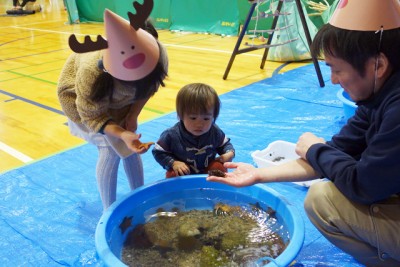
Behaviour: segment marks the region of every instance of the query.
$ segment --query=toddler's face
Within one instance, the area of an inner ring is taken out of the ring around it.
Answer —
[[[195,136],[199,136],[209,131],[214,121],[213,112],[212,108],[205,114],[187,114],[185,113],[183,118],[182,120],[186,129],[193,135]]]

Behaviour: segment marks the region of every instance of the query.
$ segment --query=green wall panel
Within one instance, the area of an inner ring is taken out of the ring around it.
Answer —
[[[237,2],[233,0],[220,0],[216,1],[204,0],[186,0],[182,1],[176,0],[172,0],[171,5],[171,30],[176,30],[222,34],[229,35],[235,35],[238,33],[239,25],[239,12]]]
[[[154,8],[150,16],[157,29],[167,29],[181,31],[186,31],[210,33],[228,35],[237,35],[246,18],[251,5],[248,0],[154,0]],[[76,16],[78,12],[80,22],[103,22],[103,17],[104,9],[107,8],[128,20],[127,11],[135,13],[132,0],[67,0],[67,4],[68,12],[72,14],[69,19],[71,23],[77,22]],[[272,22],[272,16],[266,19],[252,20],[249,25],[248,30],[256,29],[261,30],[270,29]],[[256,10],[260,12],[268,11],[269,13],[276,8],[278,0],[269,0],[260,4]],[[327,20],[322,16],[311,16],[311,21],[319,28]],[[311,12],[307,4],[307,0],[301,0],[307,12]],[[326,0],[334,6],[339,0]],[[137,0],[140,4],[144,0]],[[73,4],[76,2],[76,9]],[[254,12],[253,16],[257,15]]]

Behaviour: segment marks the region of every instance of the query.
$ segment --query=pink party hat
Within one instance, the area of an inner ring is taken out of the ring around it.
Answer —
[[[330,19],[329,24],[342,29],[364,31],[376,31],[381,29],[382,26],[384,31],[385,30],[400,28],[400,5],[399,0],[340,0],[335,11]]]
[[[133,81],[143,78],[153,71],[159,59],[159,47],[155,38],[146,31],[140,28],[136,31],[129,22],[106,8],[104,13],[105,31],[108,45],[108,49],[104,50],[103,59],[103,63],[105,68],[110,74],[116,78],[127,81]]]

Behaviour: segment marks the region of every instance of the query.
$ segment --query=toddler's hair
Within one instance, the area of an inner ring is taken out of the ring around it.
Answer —
[[[179,90],[176,100],[176,109],[179,120],[183,118],[184,114],[204,114],[208,112],[212,107],[213,111],[214,122],[216,120],[219,114],[221,104],[217,92],[210,86],[206,84],[200,83],[192,83],[186,85]]]

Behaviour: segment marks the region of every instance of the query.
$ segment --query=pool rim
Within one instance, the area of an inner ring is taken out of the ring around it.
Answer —
[[[286,208],[290,218],[284,218],[284,222],[288,224],[287,220],[290,219],[292,224],[293,231],[290,235],[290,242],[283,252],[276,258],[265,266],[271,267],[280,266],[288,266],[296,257],[300,251],[304,243],[305,229],[304,222],[297,208],[285,199],[283,196],[273,189],[264,184],[257,184],[251,186],[245,187],[249,190],[260,190],[265,191],[273,197],[280,203],[277,204],[283,204],[283,208]],[[119,207],[120,204],[139,192],[145,190],[149,190],[150,187],[163,183],[167,183],[172,179],[162,179],[148,184],[134,190],[112,204],[102,215],[97,225],[95,233],[95,242],[97,257],[107,266],[124,267],[128,266],[118,257],[112,251],[106,237],[107,233],[107,227],[114,210]],[[240,192],[241,188],[234,187],[206,181],[206,174],[201,174],[199,175],[189,175],[173,178],[176,182],[180,179],[197,179],[196,181],[200,181],[201,178],[205,183],[209,183],[218,187],[226,187],[231,189],[233,194],[235,192]],[[241,193],[244,195],[249,196],[248,194]],[[280,205],[278,208],[283,209]]]
[[[353,101],[351,99],[347,92],[342,88],[338,90],[337,95],[338,99],[342,102],[343,106],[343,108],[346,119],[348,119],[353,116],[357,107],[356,103]]]

